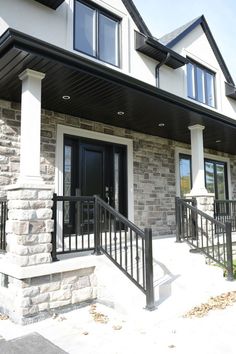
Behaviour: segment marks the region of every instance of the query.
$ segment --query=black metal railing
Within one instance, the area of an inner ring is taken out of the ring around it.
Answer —
[[[236,231],[236,200],[215,200],[214,203],[214,218],[224,223],[227,221],[230,221],[232,226],[232,231]]]
[[[196,207],[177,197],[176,200],[176,242],[187,241],[190,245],[204,254],[227,271],[227,280],[233,280],[233,268],[232,245],[232,237],[231,224],[228,220],[224,223],[217,220],[196,208]]]
[[[54,229],[52,241],[53,245],[52,258],[56,262],[58,254],[93,250],[96,255],[103,253],[143,292],[146,296],[146,308],[152,311],[155,307],[154,300],[153,273],[152,238],[152,229],[141,230],[135,225],[100,198],[98,196],[90,197],[65,197],[54,194],[53,199],[53,207]]]
[[[54,193],[53,198],[53,208],[54,230],[52,238],[53,247],[52,254],[53,260],[57,260],[57,255],[61,254],[93,250],[95,249],[94,230],[94,197],[74,196],[58,196]]]
[[[7,212],[7,201],[5,198],[1,198],[0,201],[0,249],[1,251],[5,251],[6,249],[6,230]]]

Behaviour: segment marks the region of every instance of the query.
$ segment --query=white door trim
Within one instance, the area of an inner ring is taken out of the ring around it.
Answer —
[[[68,126],[61,125],[57,125],[56,155],[55,174],[55,192],[59,195],[63,195],[63,157],[64,153],[63,149],[64,145],[64,135],[69,135],[103,141],[118,144],[127,146],[127,172],[128,208],[128,219],[134,222],[134,209],[133,186],[133,141],[130,139],[116,136],[82,129]]]

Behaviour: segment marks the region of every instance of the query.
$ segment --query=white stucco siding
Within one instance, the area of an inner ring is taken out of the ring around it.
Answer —
[[[144,58],[134,50],[134,30],[138,30],[136,25],[132,19],[126,8],[121,0],[93,0],[94,3],[103,7],[121,18],[120,33],[121,43],[120,47],[121,57],[121,67],[117,68],[108,64],[102,62],[96,59],[85,55],[73,49],[73,21],[74,0],[67,0],[55,11],[33,0],[12,0],[10,1],[0,0],[1,15],[0,22],[0,34],[4,33],[7,28],[11,28],[15,29],[44,41],[75,53],[79,56],[83,56],[107,66],[111,67],[116,70],[120,70],[125,73],[155,85],[154,71],[155,63],[148,58]]]
[[[53,10],[32,0],[12,0],[10,1],[0,0],[1,17],[5,25],[1,29],[1,33],[9,27],[23,32],[40,39],[56,45],[65,48],[67,36],[67,26],[70,10],[67,3],[62,4],[56,11]]]
[[[191,58],[197,62],[215,72],[216,102],[216,109],[206,106],[209,108],[236,119],[236,101],[230,99],[225,96],[225,78],[218,61],[202,28],[201,25],[199,25],[174,46],[172,49],[183,56]],[[161,69],[161,88],[187,99],[188,99],[187,94],[186,66],[171,72],[166,67]]]

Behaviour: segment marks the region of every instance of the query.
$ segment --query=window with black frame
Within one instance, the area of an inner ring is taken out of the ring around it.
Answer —
[[[225,162],[212,160],[210,159],[204,159],[205,180],[205,184],[206,188],[209,193],[214,193],[216,199],[224,200],[228,198],[228,192],[227,163]],[[180,186],[180,196],[183,197],[190,192],[192,187],[191,164],[191,155],[179,154],[179,164]]]
[[[75,3],[74,32],[74,49],[79,51],[115,66],[119,66],[119,27],[120,19],[107,12],[100,7],[96,7],[89,2],[81,0],[76,0]]]
[[[207,105],[212,107],[216,107],[215,90],[215,73],[201,65],[194,62],[187,63],[187,96]]]

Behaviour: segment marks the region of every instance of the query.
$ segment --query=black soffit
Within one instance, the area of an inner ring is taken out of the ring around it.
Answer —
[[[111,125],[182,142],[190,143],[190,133],[188,129],[188,125],[199,124],[205,125],[204,136],[204,146],[216,150],[236,154],[236,125],[234,120],[211,110],[152,86],[120,72],[82,57],[41,41],[17,31],[9,29],[0,38],[0,98],[13,101],[20,102],[21,90],[21,82],[17,76],[27,68],[45,73],[45,78],[42,82],[42,108]],[[72,98],[66,101],[61,98],[66,94]],[[118,111],[124,111],[124,116],[117,115]],[[159,123],[164,123],[165,127],[159,127]]]
[[[173,69],[176,69],[188,63],[190,61],[188,60],[172,50],[168,48],[156,40],[143,34],[136,31],[135,32],[135,46],[136,50],[160,62],[162,62],[166,58],[168,53],[169,53],[169,57],[168,61],[165,62],[165,64]]]
[[[233,85],[226,82],[225,83],[225,92],[226,96],[231,98],[235,100],[236,100],[236,87]]]
[[[46,6],[55,10],[66,0],[35,0],[35,1],[40,3]]]

